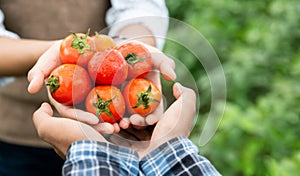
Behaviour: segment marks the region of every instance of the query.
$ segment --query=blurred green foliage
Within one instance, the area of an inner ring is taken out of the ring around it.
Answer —
[[[236,0],[166,0],[169,11],[171,17],[181,20],[192,26],[202,33],[215,50],[220,59],[226,76],[227,92],[226,108],[217,132],[209,143],[204,146],[199,146],[201,154],[207,157],[223,175],[273,175],[280,176],[300,174],[300,60],[300,0],[244,0],[240,1]],[[167,40],[164,51],[182,60],[191,72],[196,80],[201,99],[201,106],[198,121],[191,134],[191,138],[197,145],[204,119],[200,119],[209,111],[210,102],[209,87],[205,73],[194,56],[183,48]]]

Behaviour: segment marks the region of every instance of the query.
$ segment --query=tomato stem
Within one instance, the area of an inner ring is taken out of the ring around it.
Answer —
[[[50,92],[52,93],[59,88],[59,81],[58,77],[57,77],[53,75],[51,75],[51,77],[50,75],[46,84],[46,86],[50,86]]]
[[[151,83],[148,88],[145,92],[139,92],[138,95],[138,103],[137,101],[136,105],[132,106],[132,108],[136,108],[142,105],[144,108],[145,109],[149,108],[151,102],[157,102],[159,103],[160,101],[156,99],[155,99],[150,96],[151,94],[151,92],[152,88]]]
[[[133,68],[135,64],[142,61],[146,60],[148,58],[144,58],[138,57],[138,55],[134,53],[130,53],[126,55],[125,58],[125,59],[129,65],[130,64]]]
[[[93,104],[97,109],[96,115],[99,117],[100,117],[101,113],[105,113],[111,117],[112,119],[113,121],[114,119],[114,117],[111,112],[109,108],[108,109],[109,104],[113,101],[114,98],[111,99],[106,101],[104,100],[97,94],[97,102]]]
[[[77,37],[79,36],[75,33],[72,33],[74,37],[74,39],[71,44],[72,47],[76,49],[77,49],[77,50],[79,54],[83,54],[85,50],[91,50],[91,48],[89,44],[88,45],[87,41],[90,31],[90,29],[88,29],[87,33],[86,33],[84,38],[80,37]]]

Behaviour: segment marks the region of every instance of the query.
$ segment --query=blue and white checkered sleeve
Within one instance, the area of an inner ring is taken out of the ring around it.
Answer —
[[[202,175],[216,176],[221,175],[210,162],[209,160],[198,154],[198,149],[187,137],[181,136],[173,139],[163,144],[154,150],[144,157],[142,159],[140,162],[140,166],[142,170],[143,174],[150,176],[165,175]]]
[[[139,171],[139,167],[138,156],[137,152],[125,147],[118,146],[111,144],[94,141],[84,140],[72,143],[67,153],[66,160],[63,167],[62,172],[63,175],[80,176],[87,175],[87,176],[91,175],[95,176],[104,175],[114,175],[118,176],[123,175],[129,176],[134,175],[138,175]]]

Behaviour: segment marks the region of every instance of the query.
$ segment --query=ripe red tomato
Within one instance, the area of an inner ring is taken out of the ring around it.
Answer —
[[[77,104],[84,100],[89,91],[91,87],[91,82],[88,73],[85,69],[80,66],[73,64],[63,64],[54,69],[51,73],[46,84],[48,86],[49,86],[52,97],[57,101],[65,105],[72,105]]]
[[[121,92],[117,87],[113,86],[107,86],[97,86],[92,89],[87,96],[86,101],[86,110],[89,112],[93,113],[100,118],[105,122],[114,123],[120,120],[124,114],[125,112],[125,104],[124,99]]]
[[[89,37],[87,32],[87,34],[79,33],[73,33],[65,37],[60,46],[60,58],[62,62],[62,63],[69,64],[77,64],[81,66],[85,67],[94,54],[94,47],[95,47],[90,36]]]
[[[127,62],[129,66],[128,69],[128,78],[144,77],[151,71],[152,67],[152,58],[150,53],[147,48],[146,48],[142,45],[138,43],[128,43],[123,45],[122,45],[117,49],[120,51]]]
[[[88,70],[91,77],[94,80],[96,84],[104,84],[109,85],[113,84],[114,85],[118,85],[122,83],[127,79],[128,71],[128,66],[126,62],[119,51],[112,49],[112,50],[104,52],[97,52],[94,56],[90,61],[88,65]]]
[[[157,86],[152,82],[146,79],[142,78],[137,78],[129,81],[125,86],[123,90],[123,94],[127,109],[130,114],[132,114],[136,113],[141,115],[145,115],[149,114],[155,110],[158,106],[160,103],[162,96],[161,92]]]

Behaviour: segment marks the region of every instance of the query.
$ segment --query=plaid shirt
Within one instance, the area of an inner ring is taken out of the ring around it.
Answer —
[[[205,158],[198,154],[198,148],[187,138],[182,136],[173,139],[163,144],[144,157],[139,162],[138,153],[128,148],[100,142],[86,140],[74,142],[68,151],[66,161],[63,168],[63,175],[84,176],[113,175],[119,176],[144,175],[156,176],[163,175],[220,175],[211,163]]]

